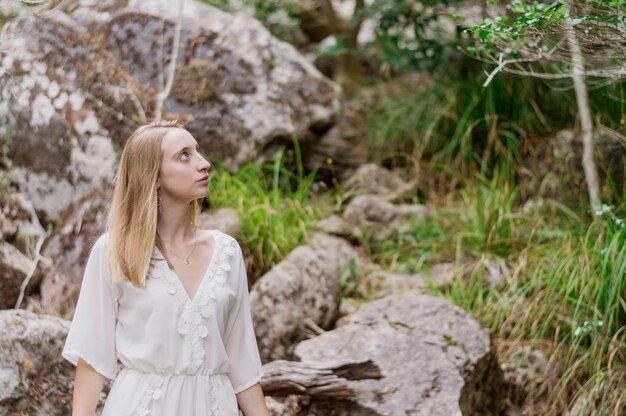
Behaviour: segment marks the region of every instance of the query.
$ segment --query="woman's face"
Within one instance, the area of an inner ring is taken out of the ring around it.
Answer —
[[[157,185],[160,194],[166,198],[189,202],[195,199],[207,196],[208,170],[212,165],[199,153],[199,145],[191,134],[182,128],[171,128],[163,138],[161,146],[163,154]]]

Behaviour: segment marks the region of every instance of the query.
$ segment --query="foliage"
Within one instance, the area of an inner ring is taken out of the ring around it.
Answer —
[[[626,5],[620,0],[563,1],[549,2],[514,0],[506,5],[511,16],[505,15],[486,19],[476,25],[470,27],[466,30],[479,38],[479,44],[467,48],[467,52],[481,59],[501,64],[504,70],[538,77],[547,72],[554,75],[570,76],[571,56],[565,36],[566,31],[572,31],[580,44],[586,59],[586,74],[590,76],[605,77],[618,80],[626,76],[624,68],[626,48],[626,39],[622,36],[626,29]],[[503,64],[510,64],[515,68],[505,68]],[[536,67],[539,64],[543,66],[539,72]],[[522,64],[535,64],[533,68]]]
[[[466,182],[456,198],[444,207],[437,207],[434,216],[426,221],[411,222],[407,230],[396,233],[390,241],[367,241],[363,243],[372,250],[371,257],[396,272],[413,273],[426,270],[429,263],[452,261],[466,269],[447,287],[430,289],[432,294],[445,296],[488,325],[503,354],[515,345],[531,345],[544,351],[550,358],[547,376],[526,399],[525,410],[535,409],[534,414],[556,415],[564,414],[577,398],[602,385],[609,388],[596,403],[598,414],[616,414],[613,409],[625,409],[624,393],[626,376],[626,251],[624,221],[626,206],[602,208],[602,215],[587,224],[560,203],[538,196],[531,203],[520,206],[517,186],[507,180],[505,172],[499,171],[491,181],[482,177]],[[489,281],[482,259],[502,262],[510,270],[500,283]],[[414,267],[417,259],[425,263]]]
[[[262,164],[256,163],[249,163],[233,174],[224,169],[218,160],[209,172],[209,194],[206,200],[212,208],[234,207],[239,214],[246,246],[251,249],[256,270],[262,273],[266,271],[279,261],[294,248],[306,240],[307,232],[311,227],[311,223],[321,217],[327,210],[310,201],[311,185],[315,179],[316,171],[303,175],[301,160],[296,140],[296,155],[298,166],[296,173],[286,169],[282,162],[282,152],[277,153],[273,161]]]
[[[388,66],[396,73],[419,69],[431,69],[449,56],[458,40],[447,33],[444,24],[446,19],[455,24],[460,16],[448,11],[450,6],[459,1],[440,0],[413,1],[397,0],[374,0],[360,12],[373,22],[374,28],[374,39],[362,46],[363,50],[376,57],[379,65]]]
[[[293,43],[297,41],[296,40],[293,33],[299,30],[299,20],[298,15],[302,11],[302,7],[299,2],[292,0],[243,0],[235,2],[231,0],[201,0],[205,3],[231,13],[248,13],[263,23],[273,35],[282,40]]]
[[[401,92],[384,95],[366,120],[372,156],[381,164],[393,154],[408,154],[424,166],[440,171],[449,168],[451,175],[459,181],[477,171],[489,178],[498,166],[503,166],[510,172],[517,171],[530,141],[543,141],[542,137],[551,136],[564,129],[571,128],[572,120],[576,118],[576,101],[573,93],[563,90],[567,80],[545,82],[539,79],[523,78],[507,74],[497,77],[484,89],[480,85],[488,66],[465,60],[453,59],[443,63],[430,75],[424,74],[407,88],[395,88]],[[623,136],[626,116],[623,86],[619,84],[608,84],[590,91],[589,101],[598,127],[606,126],[607,131],[617,136]],[[622,189],[614,189],[613,193],[618,196],[623,194]]]

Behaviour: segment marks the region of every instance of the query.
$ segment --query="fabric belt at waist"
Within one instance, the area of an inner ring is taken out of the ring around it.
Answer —
[[[172,377],[179,376],[220,376],[227,375],[227,372],[219,372],[201,371],[193,373],[185,373],[183,372],[179,373],[163,371],[145,371],[130,367],[122,366],[121,371],[131,371],[143,373],[148,374],[166,376]]]

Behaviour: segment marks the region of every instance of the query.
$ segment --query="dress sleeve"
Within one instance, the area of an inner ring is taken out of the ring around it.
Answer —
[[[263,375],[262,366],[252,322],[246,271],[241,248],[236,242],[236,252],[234,268],[234,275],[236,291],[235,300],[230,309],[226,329],[225,347],[230,363],[230,371],[228,375],[236,395],[237,394],[259,382]]]
[[[104,243],[105,236],[101,236],[93,246],[90,252],[83,277],[79,295],[69,332],[61,355],[76,366],[80,357],[94,368],[97,372],[110,379],[115,379],[118,371],[117,358],[115,342],[115,331],[118,306],[111,275],[106,268],[106,247]]]

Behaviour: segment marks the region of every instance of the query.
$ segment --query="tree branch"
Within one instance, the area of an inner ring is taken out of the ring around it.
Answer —
[[[174,79],[180,41],[180,38],[182,30],[183,8],[184,0],[179,0],[179,4],[178,17],[174,31],[174,36],[171,55],[168,70],[168,74],[166,84],[163,89],[158,92],[155,113],[155,120],[159,122],[162,118],[162,114],[165,100],[169,97]]]

